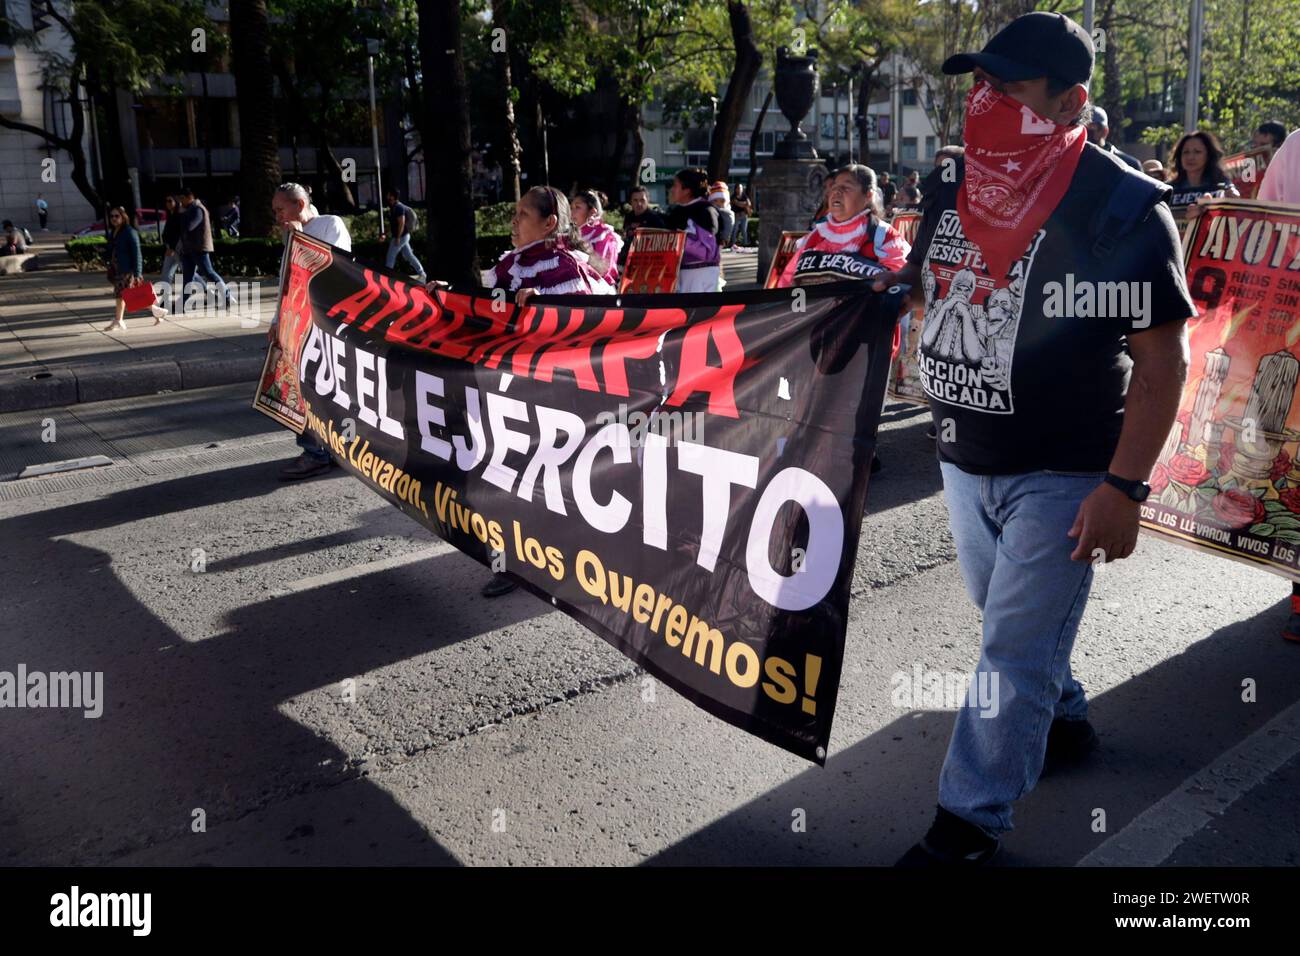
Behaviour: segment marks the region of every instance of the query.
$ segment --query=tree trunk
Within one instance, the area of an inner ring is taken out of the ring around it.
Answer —
[[[200,72],[202,88],[202,105],[204,140],[203,145],[204,149],[205,171],[207,182],[211,185],[213,178],[211,140],[211,103],[209,93],[206,63],[202,63]]]
[[[624,181],[623,172],[623,162],[626,154],[629,128],[630,105],[620,95],[615,111],[617,118],[617,124],[615,132],[615,141],[607,172],[605,177],[605,181],[610,192],[617,196],[618,184]]]
[[[645,161],[645,143],[642,125],[642,111],[639,104],[629,104],[629,117],[628,124],[632,134],[634,153],[633,181],[635,185],[643,185],[647,182],[657,181],[657,170],[652,178],[647,177],[648,169],[643,169]]]
[[[718,109],[717,121],[712,132],[707,170],[711,181],[725,179],[730,167],[734,138],[744,116],[751,89],[761,67],[762,59],[755,41],[752,24],[747,6],[739,0],[727,0],[728,13],[735,54],[735,61],[724,98]]]
[[[1103,54],[1103,84],[1105,93],[1103,105],[1108,115],[1108,127],[1110,131],[1108,141],[1122,144],[1123,114],[1124,104],[1122,82],[1114,38],[1113,21],[1115,2],[1110,0],[1104,8],[1099,24],[1106,39],[1106,45]]]
[[[275,225],[271,205],[274,192],[281,179],[277,132],[274,112],[270,107],[274,100],[274,82],[270,51],[270,34],[266,0],[230,0],[231,69],[235,77],[240,129],[240,185],[242,232],[250,237],[270,235]]]
[[[455,0],[417,0],[419,23],[418,33],[425,99],[420,125],[422,143],[438,143],[438,148],[425,150],[429,182],[437,184],[438,202],[428,207],[427,263],[437,276],[457,283],[477,285],[479,279],[476,267],[475,223],[472,196],[471,140],[467,85],[464,68],[460,30],[460,4]]]
[[[511,53],[508,49],[496,55],[502,102],[503,122],[505,133],[503,175],[504,194],[500,199],[517,202],[520,197],[520,159],[522,150],[520,145],[514,105]],[[506,0],[493,0],[492,23],[504,29],[507,21]]]
[[[768,90],[751,135],[749,169],[749,190],[752,190],[757,171],[757,151],[761,138],[761,133],[767,113],[773,99],[773,89]]]
[[[101,155],[104,165],[101,186],[105,202],[113,206],[119,205],[128,210],[134,215],[134,197],[128,172],[121,127],[121,119],[113,78],[108,76],[104,85],[92,91],[92,105],[97,102],[103,108],[104,122],[101,128]]]
[[[318,170],[327,180],[327,190],[332,202],[332,209],[353,213],[360,209],[354,193],[344,176],[343,168],[326,137],[328,133],[318,125],[313,131],[313,135],[321,145],[318,154],[323,165],[318,164]]]

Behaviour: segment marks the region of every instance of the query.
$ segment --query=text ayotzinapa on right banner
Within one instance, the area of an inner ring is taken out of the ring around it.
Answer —
[[[1200,313],[1188,323],[1192,363],[1176,420],[1151,475],[1152,495],[1140,509],[1144,530],[1212,553],[1259,565],[1294,580],[1300,580],[1300,406],[1296,399],[1300,359],[1300,207],[1228,198],[1211,202],[1195,223],[1185,244],[1188,285]]]

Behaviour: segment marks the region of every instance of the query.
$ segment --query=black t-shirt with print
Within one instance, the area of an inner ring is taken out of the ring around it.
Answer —
[[[1127,352],[1127,335],[1196,315],[1187,290],[1178,234],[1169,209],[1162,201],[1119,241],[1113,253],[1102,261],[1093,256],[1095,216],[1105,208],[1117,177],[1141,175],[1089,143],[1065,195],[1006,278],[994,283],[976,247],[965,239],[956,208],[959,183],[945,183],[936,171],[922,187],[924,215],[908,260],[920,266],[926,302],[925,317],[916,344],[921,376],[936,424],[939,458],[974,474],[1014,474],[1038,471],[1106,472],[1119,438],[1132,361]]]
[[[1226,195],[1231,183],[1227,180],[1207,182],[1199,186],[1192,186],[1185,180],[1179,179],[1169,184],[1174,191],[1170,199],[1170,206],[1185,206],[1195,203],[1200,196],[1208,195],[1214,198],[1221,198]]]

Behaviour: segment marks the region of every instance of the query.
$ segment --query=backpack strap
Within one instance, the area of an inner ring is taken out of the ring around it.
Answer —
[[[1093,241],[1091,252],[1095,258],[1104,259],[1112,256],[1121,238],[1146,219],[1157,204],[1167,201],[1173,190],[1169,186],[1146,175],[1123,168],[1114,183],[1105,206],[1093,221],[1091,232]]]

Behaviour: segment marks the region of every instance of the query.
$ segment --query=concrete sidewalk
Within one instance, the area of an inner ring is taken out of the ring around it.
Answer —
[[[127,314],[125,332],[104,332],[114,315],[113,291],[102,272],[77,272],[62,246],[67,236],[41,232],[33,245],[41,264],[38,270],[0,278],[0,411],[17,411],[257,380],[265,354],[266,332],[275,310],[275,279],[237,280],[251,285],[235,287],[247,295],[256,290],[258,305],[245,311],[208,308],[172,315],[158,327],[149,311]]]
[[[256,282],[257,308],[249,311],[208,308],[172,315],[157,327],[150,312],[128,313],[126,332],[105,332],[114,315],[113,291],[102,272],[77,272],[62,247],[67,236],[42,232],[34,244],[42,266],[34,271],[0,278],[0,412],[22,411],[244,382],[252,386],[261,372],[266,349],[266,332],[276,311],[276,278],[237,281]],[[722,254],[729,291],[754,287],[756,255],[753,250]]]

